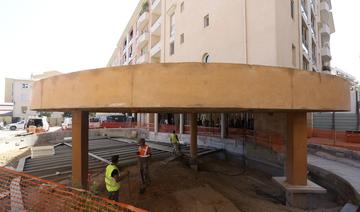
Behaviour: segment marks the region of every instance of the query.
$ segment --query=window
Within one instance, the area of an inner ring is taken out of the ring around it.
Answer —
[[[21,110],[24,115],[27,111],[28,107],[26,106],[21,106]]]
[[[290,3],[291,17],[293,20],[294,18],[294,0],[291,0]]]
[[[306,52],[307,54],[308,52],[308,28],[305,22],[303,20],[302,23],[302,42],[304,49]]]
[[[129,49],[129,57],[130,59],[133,55],[133,51],[132,44]]]
[[[313,12],[311,12],[311,29],[313,34],[315,35],[315,30],[316,20],[315,16]]]
[[[134,35],[133,30],[131,30],[129,34],[129,41],[131,41],[133,37],[133,33]]]
[[[184,10],[184,2],[182,2],[180,6],[180,12],[183,12]]]
[[[312,45],[312,61],[315,66],[317,62],[316,45],[314,41],[313,40]]]
[[[303,68],[302,66],[303,70],[308,70],[309,68],[309,62],[306,57],[303,57]]]
[[[296,67],[296,48],[294,44],[292,44],[292,63],[293,67]]]
[[[175,44],[176,43],[172,42],[170,44],[170,55],[174,55],[175,51]]]
[[[180,36],[180,44],[183,44],[184,42],[184,34],[183,32]]]
[[[175,13],[174,13],[170,15],[170,37],[173,37],[175,34]]]
[[[210,57],[208,53],[205,53],[202,58],[202,62],[205,63],[209,63],[210,59]]]
[[[26,83],[22,83],[22,87],[23,89],[30,88],[30,85]]]
[[[209,16],[209,14],[205,16],[204,19],[204,28],[208,27],[210,23]]]

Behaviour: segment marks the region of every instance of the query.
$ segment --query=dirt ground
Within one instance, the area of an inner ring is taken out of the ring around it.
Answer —
[[[303,211],[301,210],[284,206],[284,201],[283,192],[272,182],[271,177],[253,170],[245,170],[240,168],[239,164],[232,163],[228,161],[223,161],[216,158],[208,156],[200,160],[199,171],[196,171],[189,168],[184,161],[173,161],[165,165],[161,162],[153,162],[150,166],[150,171],[152,183],[146,190],[144,194],[139,194],[139,178],[137,165],[125,169],[130,171],[130,189],[127,177],[122,182],[120,201],[142,208],[157,212],[167,211],[178,212],[207,211],[205,212],[218,211],[252,211]],[[106,196],[103,180],[103,173],[98,174],[94,174],[94,180],[98,186],[92,187],[102,196]],[[314,211],[339,211],[340,206],[330,201],[325,201],[323,208]]]

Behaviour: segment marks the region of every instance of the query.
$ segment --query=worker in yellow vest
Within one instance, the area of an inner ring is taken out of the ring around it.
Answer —
[[[148,186],[151,182],[149,172],[149,168],[148,163],[149,159],[151,156],[151,148],[147,145],[146,145],[144,137],[139,140],[139,145],[137,154],[138,156],[139,167],[140,175],[140,193],[144,193],[147,184]]]
[[[173,148],[173,152],[175,155],[179,155],[181,154],[180,149],[180,143],[177,135],[174,129],[171,135],[170,133],[170,142]]]
[[[124,175],[120,175],[120,171],[117,165],[119,158],[118,154],[111,157],[111,164],[107,165],[105,175],[105,179],[106,189],[108,193],[108,198],[115,201],[119,201],[120,181],[121,180],[126,176],[129,175],[129,171],[127,171]]]

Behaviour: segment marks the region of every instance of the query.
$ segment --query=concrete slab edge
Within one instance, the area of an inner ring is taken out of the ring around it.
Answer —
[[[350,187],[355,195],[356,200],[357,200],[356,204],[360,205],[360,191],[357,191],[349,181],[338,175],[330,171],[314,165],[308,164],[309,168],[308,168],[310,171],[313,170],[317,171],[316,170],[330,174],[334,176],[340,180],[342,182]]]
[[[287,183],[286,181],[286,177],[273,177],[272,180],[277,184],[284,190],[287,192],[289,192],[299,194],[324,194],[327,192],[326,189],[309,180],[307,181],[307,185],[302,186],[300,185],[292,185]]]

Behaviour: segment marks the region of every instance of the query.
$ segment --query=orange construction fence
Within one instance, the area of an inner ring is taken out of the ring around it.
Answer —
[[[343,142],[352,143],[359,143],[360,145],[360,133],[357,131],[338,131],[323,129],[309,128],[308,131],[308,137],[311,138],[319,138],[330,139]]]
[[[113,201],[107,199],[93,194],[87,191],[73,188],[60,184],[35,177],[24,173],[20,173],[0,166],[0,211],[99,211],[97,212],[105,211],[109,212],[114,211],[123,211],[144,212],[147,210],[140,209],[130,205]]]

